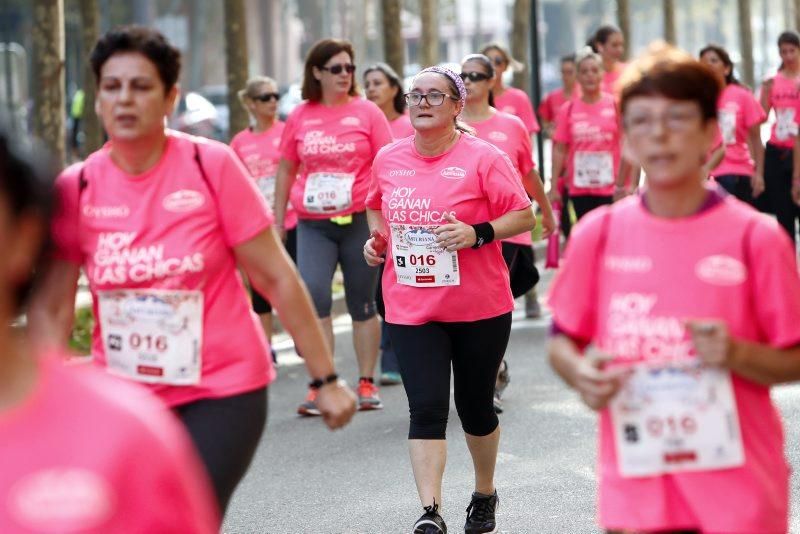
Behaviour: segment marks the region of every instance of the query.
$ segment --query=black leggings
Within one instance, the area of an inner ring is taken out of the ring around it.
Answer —
[[[260,315],[267,314],[272,312],[272,307],[269,301],[256,291],[251,289],[252,305],[254,312]],[[296,243],[296,228],[287,231],[287,237],[284,246],[293,262],[297,262]]]
[[[570,197],[578,221],[585,215],[600,206],[613,204],[613,196],[604,196],[582,195]]]
[[[508,343],[512,316],[510,312],[496,317],[472,322],[432,322],[419,325],[387,324],[389,335],[397,356],[404,387],[409,401],[410,420],[409,439],[445,439],[449,408],[451,363],[453,371],[455,404],[464,432],[476,436],[485,436],[492,433],[498,426],[498,419],[493,406],[493,397],[496,377]]]
[[[223,517],[231,497],[238,484],[245,474],[255,453],[266,424],[268,397],[266,387],[254,391],[229,397],[214,399],[204,399],[176,407],[175,411],[187,429],[206,468],[214,488],[220,512]]]
[[[776,215],[778,222],[787,232],[793,241],[795,241],[795,221],[800,215],[800,211],[792,199],[791,192],[791,187],[793,167],[792,148],[780,148],[768,143],[765,152],[764,172],[765,190],[763,194],[758,197],[757,207],[762,211]]]
[[[715,181],[730,194],[734,196],[738,199],[749,204],[754,205],[753,191],[751,181],[751,177],[746,175],[722,175],[714,177]]]

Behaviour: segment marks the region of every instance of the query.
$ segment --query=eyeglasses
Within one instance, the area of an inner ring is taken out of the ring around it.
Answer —
[[[419,106],[424,99],[429,106],[441,106],[447,97],[455,101],[459,101],[459,98],[439,92],[433,92],[426,94],[411,92],[404,95],[407,105],[412,107]]]
[[[356,66],[352,64],[336,64],[329,67],[319,67],[320,70],[327,71],[334,75],[342,74],[343,70],[350,74],[354,73],[356,69]]]
[[[624,123],[626,128],[632,135],[644,135],[652,133],[656,124],[661,124],[667,131],[678,133],[687,131],[699,116],[696,110],[690,110],[672,109],[659,116],[648,114],[630,114],[624,118]]]
[[[462,72],[460,75],[461,79],[465,81],[468,79],[472,82],[476,82],[488,80],[493,77],[486,74],[477,72],[467,72],[469,73]]]
[[[280,98],[280,94],[275,92],[271,93],[266,93],[259,95],[253,96],[252,99],[263,103],[269,102],[273,100],[278,101]]]

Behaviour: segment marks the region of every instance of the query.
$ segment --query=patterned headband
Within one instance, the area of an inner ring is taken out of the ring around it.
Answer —
[[[447,76],[456,85],[459,95],[459,100],[462,106],[465,106],[466,96],[466,90],[463,81],[459,75],[453,71],[445,67],[433,66],[424,69],[418,74],[422,74],[428,72],[433,72]]]

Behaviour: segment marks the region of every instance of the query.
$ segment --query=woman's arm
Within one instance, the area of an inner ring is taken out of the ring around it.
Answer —
[[[471,247],[477,242],[477,236],[473,226],[460,221],[450,214],[446,214],[444,219],[448,222],[440,226],[433,231],[437,236],[437,242],[443,246],[449,251],[454,251]],[[510,211],[489,222],[493,230],[495,241],[511,237],[530,231],[534,228],[536,220],[532,209],[528,208]]]
[[[556,223],[550,202],[545,193],[542,181],[536,169],[532,169],[523,179],[523,185],[528,195],[533,198],[540,208],[542,213],[542,238],[548,238],[556,229]]]
[[[388,244],[388,238],[383,218],[380,211],[367,208],[366,212],[368,224],[370,231],[370,237],[365,244],[364,249],[364,255],[366,263],[373,267],[385,262],[385,254]]]
[[[711,155],[705,163],[702,168],[703,172],[706,177],[710,176],[711,172],[719,165],[724,158],[726,150],[724,144],[721,144],[718,148],[713,151]]]
[[[773,82],[772,78],[765,80],[762,84],[760,94],[760,100],[761,106],[767,115],[769,115],[771,108],[771,93]]]
[[[755,163],[755,173],[751,181],[754,197],[758,197],[765,189],[763,176],[764,166],[764,155],[765,151],[763,143],[761,139],[761,124],[751,126],[748,131],[747,142],[750,151]]]
[[[564,169],[567,152],[567,145],[563,143],[557,142],[553,144],[551,162],[551,185],[549,195],[551,202],[561,202],[561,196],[558,188],[558,184]]]
[[[284,225],[286,210],[290,192],[296,178],[296,174],[298,166],[296,162],[283,158],[280,161],[276,177],[275,194],[275,226],[278,230],[281,240],[285,239],[285,232]]]
[[[35,293],[34,293],[27,313],[28,327],[31,339],[39,343],[61,347],[66,347],[70,337],[74,319],[75,301],[80,270],[80,266],[74,263],[62,260],[55,260],[44,274]]]

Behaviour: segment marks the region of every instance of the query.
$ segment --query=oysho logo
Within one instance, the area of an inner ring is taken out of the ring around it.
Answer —
[[[631,273],[646,273],[652,271],[652,258],[645,256],[607,256],[605,259],[605,267],[611,271]]]
[[[407,177],[415,176],[416,172],[414,169],[394,169],[389,171],[389,177],[404,176],[409,176]]]
[[[162,206],[168,211],[179,213],[191,211],[200,207],[205,203],[205,198],[202,193],[192,190],[180,190],[166,196],[162,202]]]
[[[443,169],[439,174],[443,177],[453,179],[460,179],[465,177],[467,173],[463,168],[451,166]]]
[[[360,119],[356,117],[352,116],[348,116],[341,119],[340,124],[347,126],[356,126],[360,125]]]
[[[408,232],[404,236],[406,241],[411,244],[417,246],[425,246],[434,243],[436,240],[436,236],[432,232],[422,229],[416,229]]]
[[[745,282],[748,275],[746,266],[739,260],[730,256],[724,255],[713,255],[702,259],[695,265],[695,274],[702,280],[712,285],[725,286],[733,286],[741,284]]]
[[[316,125],[322,124],[322,119],[315,118],[313,119],[307,119],[303,121],[303,125],[305,126]]]
[[[125,218],[129,216],[130,212],[129,207],[125,205],[113,206],[104,206],[84,205],[82,211],[83,215],[87,217],[100,218]]]
[[[488,134],[488,138],[493,141],[503,142],[507,141],[508,137],[505,133],[498,131],[493,131]]]

